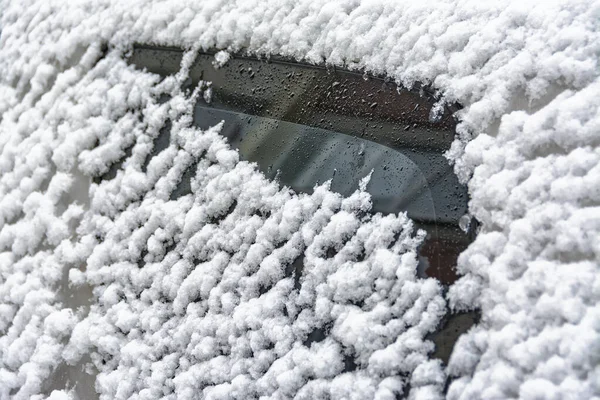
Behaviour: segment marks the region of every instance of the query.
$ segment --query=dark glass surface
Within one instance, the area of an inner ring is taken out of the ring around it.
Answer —
[[[435,220],[435,210],[429,186],[419,167],[405,155],[378,143],[327,130],[269,118],[216,109],[198,105],[195,110],[194,121],[201,128],[205,129],[223,120],[227,122],[221,132],[240,153],[243,158],[257,163],[269,178],[277,178],[281,182],[299,192],[311,193],[315,184],[332,179],[331,189],[344,195],[349,195],[356,190],[360,179],[374,171],[367,189],[373,197],[373,210],[388,213],[406,210],[412,218],[420,220]]]
[[[311,192],[315,184],[332,179],[332,189],[346,196],[358,188],[359,181],[373,170],[373,175],[367,189],[373,197],[373,212],[389,213],[406,211],[417,224],[428,231],[428,238],[420,250],[421,259],[420,272],[423,276],[434,276],[444,283],[455,281],[454,267],[458,255],[472,239],[458,227],[459,219],[467,212],[468,190],[460,184],[443,154],[449,147],[454,138],[455,123],[448,108],[436,121],[430,121],[430,112],[435,100],[426,89],[404,90],[385,80],[352,72],[330,69],[272,58],[268,61],[249,57],[237,56],[218,69],[213,66],[214,55],[201,52],[192,66],[186,86],[191,89],[201,82],[211,82],[212,94],[210,101],[199,99],[194,110],[194,124],[204,129],[224,120],[222,133],[239,152],[242,159],[256,162],[262,172],[299,192]],[[136,46],[128,61],[139,67],[164,76],[176,73],[180,67],[182,52],[177,49]]]

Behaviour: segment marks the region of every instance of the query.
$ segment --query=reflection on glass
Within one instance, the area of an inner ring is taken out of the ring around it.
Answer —
[[[402,211],[407,211],[410,217],[419,220],[435,220],[435,209],[427,180],[419,168],[411,159],[399,152],[374,142],[336,132],[268,118],[209,108],[201,105],[196,105],[195,123],[201,127],[206,128],[223,120],[226,122],[221,133],[228,138],[231,144],[239,150],[241,158],[258,164],[260,169],[271,178],[278,176],[281,183],[290,187],[296,191],[310,193],[316,184],[332,179],[332,190],[346,196],[358,189],[359,181],[373,171],[368,190],[372,196],[374,211],[386,213]]]

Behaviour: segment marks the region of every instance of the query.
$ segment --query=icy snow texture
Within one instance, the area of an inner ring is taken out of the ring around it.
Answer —
[[[391,398],[408,388],[413,398],[441,398],[446,373],[455,378],[446,395],[453,399],[496,398],[546,399],[600,397],[600,65],[600,3],[589,1],[484,4],[465,2],[251,1],[202,2],[6,1],[1,3],[0,83],[0,398],[26,398],[45,393],[54,398],[73,398],[75,392],[49,386],[57,367],[84,362],[87,351],[98,373],[96,388],[103,398],[179,398],[318,397]],[[480,235],[458,261],[463,278],[450,288],[448,300],[453,309],[481,308],[482,320],[477,327],[461,337],[447,368],[426,357],[432,345],[424,339],[446,310],[438,283],[415,278],[415,248],[421,239],[404,216],[367,217],[368,196],[360,190],[346,200],[321,187],[311,196],[295,195],[264,179],[251,165],[239,161],[214,128],[202,133],[189,127],[191,100],[176,88],[186,73],[159,83],[157,78],[126,66],[122,57],[134,41],[279,55],[384,73],[409,87],[417,81],[433,84],[444,101],[460,101],[458,138],[448,155],[471,192],[470,212],[482,223]],[[173,123],[170,145],[145,165],[155,137],[168,118]],[[188,165],[197,168],[191,194],[171,201],[170,196]],[[125,157],[132,150],[114,179],[91,185],[89,177],[106,173],[111,164]],[[305,269],[298,283],[290,265],[303,253]],[[327,331],[323,340],[310,342],[317,328]],[[171,93],[172,99],[161,106],[156,99],[163,93]],[[344,373],[350,356],[358,368]],[[92,287],[94,294],[91,307],[84,294]],[[102,42],[111,46],[102,59]]]

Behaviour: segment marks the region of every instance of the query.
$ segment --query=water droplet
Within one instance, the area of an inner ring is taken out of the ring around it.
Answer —
[[[462,231],[466,233],[468,232],[470,226],[471,220],[471,216],[468,214],[464,214],[459,220],[459,226]]]

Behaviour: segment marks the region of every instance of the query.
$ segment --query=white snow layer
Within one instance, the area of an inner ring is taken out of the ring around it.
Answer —
[[[587,399],[600,397],[600,1],[501,2],[277,1],[4,1],[0,5],[0,398],[75,399],[83,393],[83,378],[62,382],[57,376],[65,371],[95,374],[95,389],[103,399],[355,398],[474,399]],[[194,52],[187,53],[181,74],[164,80],[128,66],[123,58],[134,42],[279,55],[386,74],[408,87],[417,81],[433,84],[443,101],[460,102],[458,137],[448,155],[461,179],[470,183],[470,212],[482,223],[478,238],[459,258],[460,279],[444,297],[438,281],[416,278],[416,249],[423,237],[404,215],[369,216],[370,198],[361,188],[345,200],[322,185],[311,195],[297,195],[265,179],[252,164],[241,161],[218,133],[220,126],[201,132],[191,126],[192,98],[178,89]],[[480,308],[481,322],[460,338],[447,367],[429,357],[434,345],[426,339],[446,312],[446,301],[455,310]],[[190,194],[171,201],[171,194],[188,166],[197,168]],[[145,163],[165,121],[172,120],[171,145]],[[105,174],[113,163],[125,159],[114,179],[93,183],[90,177]],[[294,273],[298,257],[305,263],[301,277]],[[156,99],[167,92],[172,98],[162,105]]]

